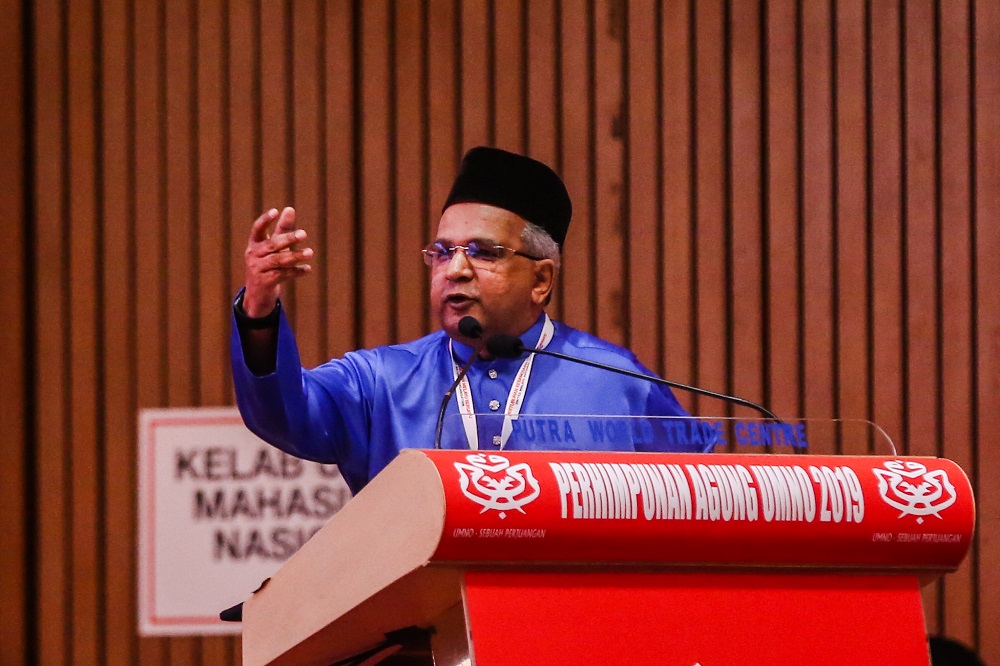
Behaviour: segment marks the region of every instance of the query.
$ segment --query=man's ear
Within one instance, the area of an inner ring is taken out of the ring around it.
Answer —
[[[532,291],[532,300],[536,304],[545,306],[551,298],[554,288],[555,279],[556,275],[555,264],[551,259],[542,259],[535,262],[534,273],[535,279]]]

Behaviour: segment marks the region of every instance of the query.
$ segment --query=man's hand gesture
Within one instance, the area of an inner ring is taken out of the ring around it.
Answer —
[[[301,246],[308,236],[304,230],[295,228],[295,210],[288,206],[280,212],[276,209],[269,210],[254,221],[244,255],[245,261],[246,288],[243,300],[243,309],[248,316],[255,318],[263,317],[272,312],[280,296],[283,283],[311,272],[311,267],[307,262],[313,255],[313,249]],[[270,229],[277,219],[272,233]]]

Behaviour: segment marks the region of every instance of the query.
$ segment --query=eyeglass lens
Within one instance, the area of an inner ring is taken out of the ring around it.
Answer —
[[[429,262],[437,262],[450,261],[459,249],[463,250],[468,258],[473,261],[491,263],[501,260],[508,254],[507,248],[494,244],[485,244],[471,240],[467,245],[448,246],[440,242],[433,243],[424,250],[424,254]]]

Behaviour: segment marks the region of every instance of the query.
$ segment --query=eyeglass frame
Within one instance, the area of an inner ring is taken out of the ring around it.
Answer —
[[[477,263],[489,265],[502,263],[512,256],[520,256],[535,261],[541,261],[544,257],[537,257],[504,245],[490,241],[479,242],[472,240],[465,245],[458,244],[447,246],[441,241],[435,241],[430,243],[421,250],[425,264],[431,267],[444,264],[451,261],[458,250],[462,250],[468,260],[472,263]],[[484,246],[496,249],[500,248],[511,253],[510,255],[499,257],[494,261],[469,255],[470,248]],[[431,248],[438,245],[448,253],[437,262]]]

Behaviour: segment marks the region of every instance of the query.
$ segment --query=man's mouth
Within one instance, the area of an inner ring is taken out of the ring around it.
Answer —
[[[451,294],[445,298],[445,304],[455,308],[465,308],[471,306],[475,301],[475,299],[463,294]]]

